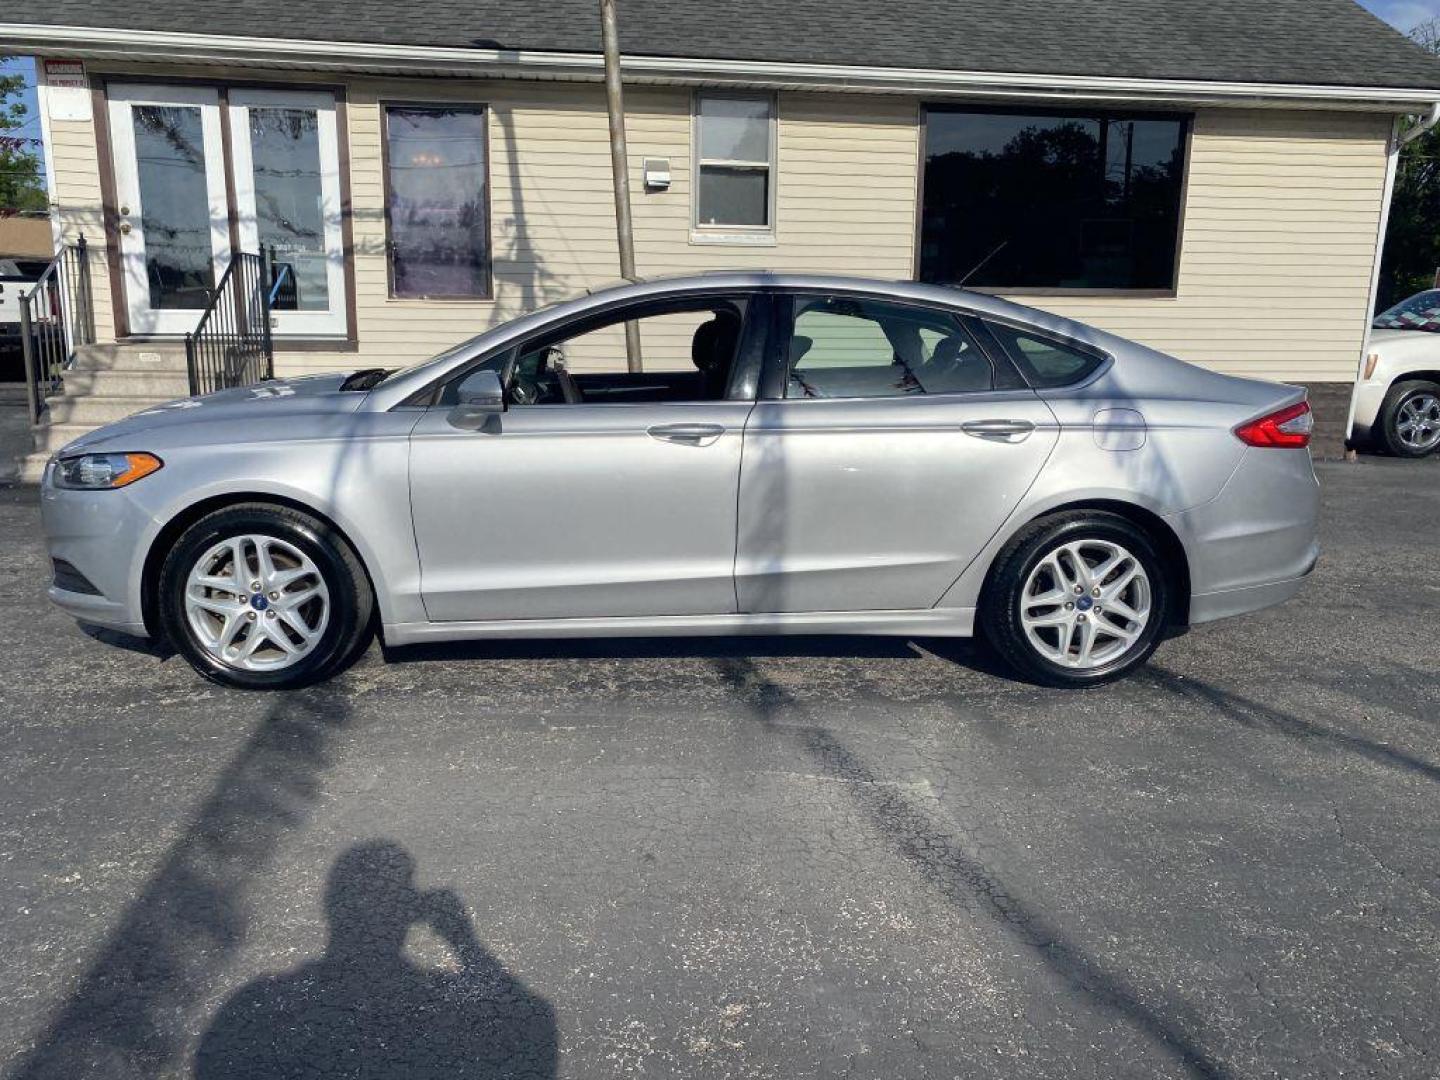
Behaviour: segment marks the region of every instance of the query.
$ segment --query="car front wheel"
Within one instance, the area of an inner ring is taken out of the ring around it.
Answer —
[[[365,573],[349,544],[322,521],[289,507],[245,503],[209,514],[185,530],[168,553],[160,574],[159,616],[164,631],[176,649],[205,677],[223,685],[248,689],[288,689],[320,681],[340,671],[358,656],[369,641],[373,598]]]
[[[1412,380],[1398,383],[1390,389],[1381,408],[1380,427],[1383,440],[1387,449],[1396,456],[1416,458],[1428,456],[1440,448],[1440,385],[1424,380]]]
[[[1164,634],[1170,597],[1168,580],[1155,546],[1145,531],[1121,516],[1097,512],[1075,512],[1040,520],[1013,539],[997,559],[980,609],[981,631],[1006,661],[1033,682],[1060,687],[1092,686],[1118,678],[1147,661]]]

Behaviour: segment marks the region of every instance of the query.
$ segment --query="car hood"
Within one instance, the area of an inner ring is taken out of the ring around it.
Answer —
[[[273,438],[279,424],[299,437],[332,427],[326,420],[355,412],[368,394],[364,392],[340,390],[350,371],[274,380],[246,387],[224,390],[198,397],[179,399],[138,412],[116,423],[106,425],[65,445],[57,457],[95,448],[141,450],[171,442],[192,442],[197,431],[219,431],[222,427],[232,436],[237,431],[253,430]],[[144,445],[133,442],[136,436],[144,435]]]
[[[1370,335],[1370,342],[1372,346],[1403,344],[1421,349],[1440,351],[1440,333],[1428,331],[1385,328],[1373,328]]]

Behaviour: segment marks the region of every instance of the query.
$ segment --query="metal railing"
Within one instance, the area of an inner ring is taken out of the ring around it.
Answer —
[[[210,302],[194,331],[186,335],[185,342],[190,394],[197,395],[223,389],[250,385],[273,378],[273,347],[270,318],[273,287],[271,281],[271,260],[264,255],[241,252],[234,256],[216,286]]]
[[[88,244],[82,234],[73,244],[63,244],[30,291],[20,294],[21,340],[30,420],[32,424],[40,421],[47,399],[60,392],[65,369],[80,346],[93,343],[95,339],[95,325]]]

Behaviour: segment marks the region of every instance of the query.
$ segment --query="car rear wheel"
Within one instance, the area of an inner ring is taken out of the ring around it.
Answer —
[[[287,689],[318,682],[340,671],[358,656],[370,639],[373,598],[365,573],[349,544],[322,521],[291,508],[264,504],[244,504],[220,510],[197,521],[178,538],[162,565],[158,609],[163,630],[177,650],[205,677],[227,686],[249,689]]]
[[[1396,456],[1416,458],[1428,456],[1440,448],[1440,385],[1426,380],[1411,380],[1396,384],[1390,389],[1381,408],[1380,423],[1382,438],[1387,449]]]
[[[1009,664],[1032,681],[1056,687],[1089,687],[1118,678],[1147,661],[1163,636],[1169,608],[1170,584],[1154,543],[1144,530],[1121,516],[1099,512],[1075,512],[1040,520],[1013,539],[997,559],[980,608],[981,631]]]

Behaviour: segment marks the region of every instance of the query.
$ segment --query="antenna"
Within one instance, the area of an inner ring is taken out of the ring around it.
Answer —
[[[963,288],[968,281],[1008,244],[1008,238],[999,244],[987,254],[957,283],[956,287]]]

